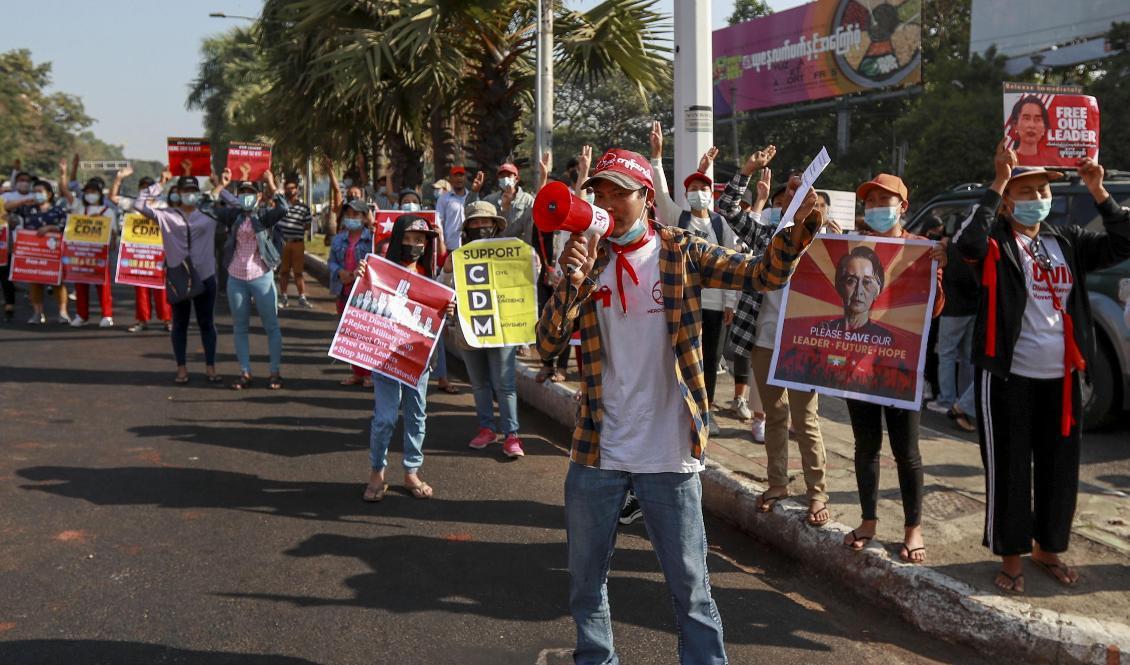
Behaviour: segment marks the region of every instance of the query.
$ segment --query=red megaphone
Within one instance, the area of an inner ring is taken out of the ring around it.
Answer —
[[[544,186],[536,196],[532,215],[535,225],[543,232],[565,231],[602,238],[609,235],[613,228],[613,220],[610,214],[602,208],[595,207],[573,193],[568,185],[558,180]]]

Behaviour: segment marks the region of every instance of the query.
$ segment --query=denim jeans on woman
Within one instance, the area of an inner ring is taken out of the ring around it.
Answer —
[[[711,594],[707,562],[707,542],[702,515],[700,479],[698,473],[660,473],[642,474],[598,469],[570,462],[565,484],[565,503],[570,581],[570,610],[577,627],[577,642],[574,658],[578,665],[616,665],[620,662],[614,648],[610,610],[607,592],[607,579],[616,539],[619,515],[629,489],[633,491],[641,506],[648,535],[665,576],[674,607],[680,663],[684,665],[721,665],[728,662],[724,650],[722,622]]]
[[[204,292],[194,297],[171,305],[172,313],[172,327],[171,340],[177,367],[186,365],[187,334],[192,312],[195,308],[196,317],[205,354],[205,364],[212,368],[215,364],[217,333],[214,323],[214,309],[217,292],[216,276],[212,275],[203,280]],[[165,294],[160,294],[160,298],[166,298]]]
[[[943,316],[938,319],[937,353],[939,358],[938,369],[938,381],[940,390],[937,399],[938,404],[945,407],[952,407],[972,384],[973,377],[972,354],[974,316]]]
[[[392,435],[402,407],[404,416],[403,439],[403,465],[407,473],[415,473],[423,464],[423,444],[425,435],[426,411],[426,398],[429,374],[426,370],[417,386],[411,387],[376,373],[372,374],[375,400],[370,435],[370,463],[373,471],[383,470],[387,465],[387,457]]]
[[[480,428],[490,429],[507,435],[518,432],[516,381],[516,357],[517,347],[507,347],[476,349],[467,349],[462,352],[470,380]],[[495,397],[499,405],[499,418],[501,427],[495,427],[493,405]]]
[[[251,374],[250,363],[249,336],[251,299],[254,298],[259,317],[268,338],[270,369],[272,376],[280,371],[282,348],[282,338],[277,316],[277,292],[273,274],[268,272],[254,280],[243,280],[229,275],[227,287],[228,300],[233,320],[233,334],[235,351],[241,372],[245,374]]]

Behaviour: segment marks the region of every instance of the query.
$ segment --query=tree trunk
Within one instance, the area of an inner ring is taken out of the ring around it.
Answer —
[[[519,142],[519,122],[521,115],[521,106],[517,88],[511,82],[507,72],[487,57],[478,66],[477,75],[468,84],[468,97],[472,100],[471,119],[474,130],[473,144],[471,154],[479,169],[488,175],[487,184],[492,186],[498,167],[510,157]],[[484,193],[490,187],[484,187]]]
[[[423,179],[423,150],[419,147],[413,146],[398,134],[388,134],[385,142],[389,150],[390,164],[394,186],[397,190],[407,188],[419,189]]]
[[[438,104],[433,107],[429,119],[429,125],[434,173],[435,179],[446,178],[449,174],[451,169],[456,163],[456,144],[452,121],[449,111],[442,105]]]

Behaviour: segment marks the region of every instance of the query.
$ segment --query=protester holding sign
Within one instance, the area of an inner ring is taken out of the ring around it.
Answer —
[[[59,242],[66,223],[67,209],[60,201],[56,201],[54,189],[50,182],[43,180],[36,180],[32,186],[31,194],[33,203],[23,205],[17,208],[14,213],[19,219],[19,229],[26,231],[33,231],[39,236],[47,236],[56,237]],[[30,283],[29,294],[33,309],[33,315],[28,323],[34,325],[46,323],[44,311],[44,283]],[[57,323],[69,324],[67,288],[57,280],[52,288],[58,307]],[[14,281],[19,281],[14,255],[10,278]],[[61,181],[65,182],[66,161],[60,161]],[[13,249],[18,254],[20,250],[17,238]]]
[[[153,276],[157,284],[145,286],[134,284],[135,302],[135,322],[126,330],[131,333],[141,332],[148,327],[152,311],[156,310],[157,319],[163,323],[167,332],[172,330],[172,313],[164,292],[164,253],[160,238],[160,225],[142,215],[138,223],[156,224],[151,233],[160,256],[153,260],[160,262],[147,271],[159,274]],[[120,195],[121,183],[134,172],[132,168],[128,166],[118,171],[112,184],[109,196],[110,200],[123,213],[134,211],[134,200]],[[122,263],[126,261],[133,261],[132,257],[122,256],[129,252],[127,237],[140,236],[140,233],[132,234],[129,228],[128,214],[123,220],[123,238],[120,246],[118,263],[119,267],[118,283],[124,283],[120,274]],[[137,191],[141,192],[154,184],[154,179],[147,176],[139,179]],[[155,201],[152,206],[160,208],[168,207],[164,201]]]
[[[614,148],[603,155],[585,186],[594,188],[596,205],[612,215],[608,241],[575,233],[567,244],[560,263],[569,274],[559,285],[538,324],[539,351],[544,358],[559,353],[569,344],[573,322],[579,318],[583,364],[579,411],[564,492],[571,582],[570,608],[578,629],[575,661],[589,663],[616,662],[606,582],[619,516],[629,489],[634,490],[673,596],[682,658],[690,662],[726,662],[721,623],[708,580],[699,474],[708,433],[705,418],[708,406],[702,368],[700,296],[703,288],[769,290],[783,287],[796,261],[821,224],[812,193],[801,208],[794,229],[776,236],[765,256],[743,255],[710,243],[686,231],[648,222],[646,209],[655,198],[651,163],[636,153]]]
[[[863,522],[845,538],[844,545],[855,551],[861,551],[876,534],[880,460],[884,418],[896,463],[904,511],[904,541],[898,556],[906,563],[923,563],[927,557],[921,530],[921,510],[923,491],[923,473],[918,444],[920,410],[899,408],[855,399],[846,399],[855,441],[855,471]],[[836,287],[844,303],[844,317],[827,325],[827,329],[884,337],[881,325],[871,320],[871,308],[889,279],[872,249],[860,246],[872,253],[854,250],[837,264]],[[880,174],[858,188],[856,194],[864,204],[866,229],[857,229],[861,234],[885,238],[925,239],[902,230],[901,219],[909,207],[907,187],[899,176]],[[939,244],[930,253],[940,266],[931,277],[937,281],[932,317],[937,317],[943,309],[942,270],[946,262],[945,248]]]
[[[327,262],[329,275],[329,286],[330,294],[336,297],[337,312],[340,317],[344,312],[351,287],[356,278],[356,273],[372,246],[373,238],[372,233],[373,217],[368,205],[364,201],[354,200],[346,204],[339,231],[333,238]],[[372,388],[371,371],[351,363],[352,375],[340,381],[342,386],[363,385],[367,388]]]
[[[282,261],[279,267],[279,283],[280,305],[285,308],[288,304],[287,288],[292,273],[299,298],[298,307],[312,310],[312,306],[307,299],[304,275],[305,249],[305,238],[313,219],[309,206],[299,198],[299,183],[297,179],[288,177],[284,184],[284,192],[287,202],[287,214],[277,225],[283,241]]]
[[[1104,168],[1092,159],[1081,160],[1076,171],[1091,194],[1103,219],[1104,231],[1092,231],[1076,225],[1055,226],[1043,223],[1052,208],[1051,181],[1061,179],[1061,174],[1034,167],[1018,167],[1018,156],[1004,139],[997,145],[994,182],[952,240],[968,261],[976,261],[981,273],[981,300],[974,331],[974,361],[978,369],[975,385],[980,440],[986,472],[987,499],[984,544],[1003,560],[994,584],[1007,593],[1024,592],[1021,556],[1030,553],[1033,563],[1067,587],[1077,583],[1079,574],[1059,557],[1068,547],[1077,494],[1080,457],[1081,374],[1096,357],[1091,305],[1085,286],[1088,274],[1130,258],[1130,209],[1119,207],[1103,186]]]
[[[110,238],[104,250],[106,256],[97,259],[104,262],[101,283],[94,284],[99,298],[102,317],[98,326],[104,328],[113,327],[113,302],[111,272],[109,268],[109,259],[112,252],[113,236],[120,224],[118,207],[104,194],[105,183],[101,177],[93,177],[83,185],[81,199],[75,198],[68,189],[65,195],[71,207],[71,214],[93,217],[104,217],[110,220]],[[71,327],[82,327],[89,321],[90,283],[72,280],[76,295],[76,305],[77,315],[71,320]]]
[[[4,299],[4,307],[3,322],[8,323],[14,319],[15,299],[15,290],[14,285],[9,278],[9,267],[11,259],[11,228],[8,214],[4,207],[0,205],[0,286]]]

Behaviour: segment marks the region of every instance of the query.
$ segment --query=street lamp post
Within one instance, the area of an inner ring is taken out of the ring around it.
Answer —
[[[535,171],[544,152],[552,150],[553,104],[553,0],[538,0],[537,15],[537,64],[535,84],[536,101],[535,124],[535,153],[533,162]]]
[[[673,182],[681,182],[684,177],[697,169],[699,158],[713,143],[713,119],[711,85],[711,65],[712,43],[710,0],[680,0],[674,3],[674,114],[675,146]],[[681,202],[685,193],[675,186],[670,193],[675,200]]]

